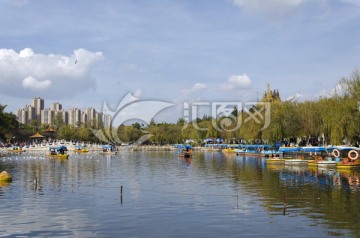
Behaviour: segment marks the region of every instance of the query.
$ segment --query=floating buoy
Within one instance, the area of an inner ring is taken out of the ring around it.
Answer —
[[[355,150],[351,150],[348,152],[348,156],[351,160],[355,161],[354,160],[358,159],[359,153]]]
[[[340,157],[340,151],[336,149],[334,149],[332,153],[334,156],[335,157]]]
[[[0,173],[0,181],[12,181],[12,176],[6,171],[4,171]]]

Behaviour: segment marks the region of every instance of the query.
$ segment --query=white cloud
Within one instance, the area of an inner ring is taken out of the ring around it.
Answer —
[[[235,5],[251,13],[259,14],[273,17],[277,17],[288,14],[290,12],[302,5],[305,2],[309,0],[233,0],[234,5]]]
[[[345,92],[347,88],[347,85],[345,84],[339,83],[334,87],[336,88],[332,89],[331,94],[332,95],[343,95]]]
[[[289,101],[296,102],[300,100],[302,97],[303,99],[303,95],[299,93],[295,93],[295,94],[286,98],[285,101]]]
[[[190,90],[194,92],[196,92],[207,88],[208,87],[204,84],[200,83],[198,83],[194,84],[194,85]]]
[[[343,84],[340,82],[335,85],[335,87],[329,90],[330,89],[324,89],[320,91],[316,94],[318,97],[329,98],[333,97],[338,96],[344,95],[347,86],[344,84]]]
[[[24,48],[26,49],[21,50],[19,54],[19,57],[23,58],[27,58],[33,56],[34,54],[33,50],[29,48]]]
[[[23,81],[22,84],[24,87],[25,88],[38,90],[47,89],[50,87],[52,82],[49,80],[40,81],[31,76],[28,76],[30,77],[26,77]]]
[[[251,79],[245,74],[241,75],[233,75],[229,77],[227,82],[221,85],[220,84],[220,89],[224,91],[240,90],[250,88],[251,86]]]
[[[91,71],[96,63],[103,57],[101,52],[91,52],[84,49],[76,49],[71,56],[48,54],[38,54],[29,48],[25,48],[18,53],[11,49],[0,49],[0,94],[12,96],[15,95],[20,95],[23,97],[34,97],[34,90],[41,93],[39,96],[50,98],[62,98],[74,95],[74,94],[88,90],[95,87],[95,79],[91,77]]]
[[[183,89],[182,91],[184,95],[188,95],[189,94],[198,92],[203,90],[207,88],[207,86],[205,84],[201,83],[195,83],[191,88]]]
[[[329,98],[339,95],[343,95],[347,89],[345,84],[339,83],[337,84],[336,84],[334,88],[330,90],[323,89],[318,93],[316,94],[320,97]]]

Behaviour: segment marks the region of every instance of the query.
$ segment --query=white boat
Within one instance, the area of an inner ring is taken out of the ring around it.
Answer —
[[[101,150],[100,154],[107,155],[116,155],[117,153],[117,152],[114,146],[112,145],[103,145],[102,148],[102,152]]]

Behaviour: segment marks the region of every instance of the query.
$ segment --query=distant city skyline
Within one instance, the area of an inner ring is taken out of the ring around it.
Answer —
[[[48,125],[52,126],[55,124],[56,116],[59,115],[62,120],[62,123],[66,125],[71,125],[77,127],[83,124],[97,128],[98,128],[102,125],[106,128],[110,127],[111,123],[111,116],[101,112],[97,112],[93,107],[88,107],[84,110],[75,107],[71,107],[66,110],[63,109],[63,105],[58,102],[52,102],[50,107],[46,108],[45,105],[45,100],[39,97],[34,97],[29,105],[25,105],[24,107],[18,109],[13,113],[17,116],[17,120],[21,123],[27,125],[31,123],[34,120],[43,125]]]

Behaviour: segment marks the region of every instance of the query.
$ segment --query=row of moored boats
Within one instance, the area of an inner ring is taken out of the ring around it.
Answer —
[[[266,163],[273,165],[303,165],[327,167],[346,168],[360,168],[360,150],[358,147],[344,146],[330,146],[326,147],[316,146],[294,147],[283,147],[275,148],[269,145],[236,145],[232,146],[228,146],[222,150],[225,153],[233,153],[237,155],[262,157],[267,158]]]
[[[53,147],[54,146],[49,147],[49,151],[48,154],[50,157],[64,159],[68,159],[69,157],[68,151],[69,153],[69,151],[67,147],[63,145],[59,145],[61,146]],[[117,153],[117,149],[112,145],[104,145],[103,144],[102,149],[99,153],[99,154],[108,155],[116,155]],[[6,150],[10,153],[21,153],[26,152],[26,149],[24,149],[18,146],[14,146]],[[89,149],[85,146],[75,146],[75,149],[72,151],[75,153],[81,153],[81,154],[90,152],[89,151]]]

